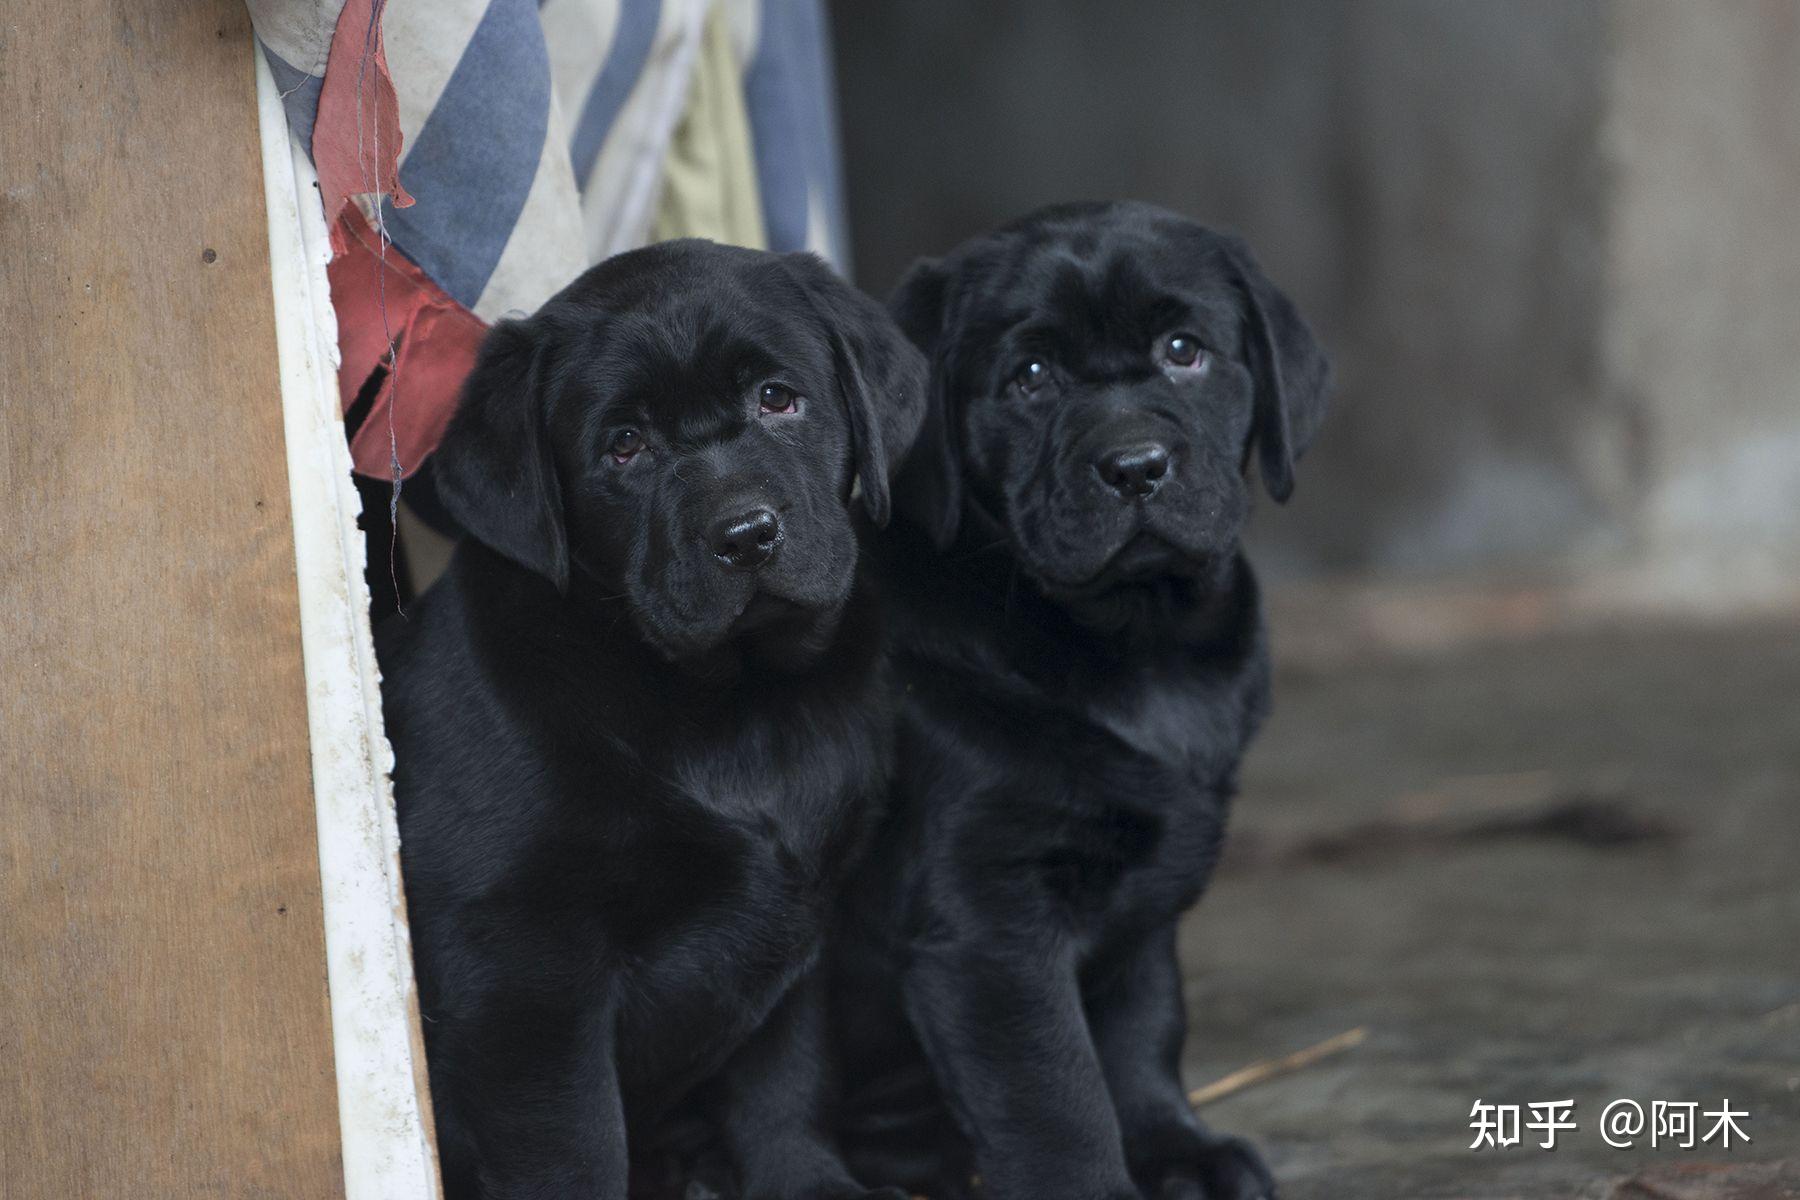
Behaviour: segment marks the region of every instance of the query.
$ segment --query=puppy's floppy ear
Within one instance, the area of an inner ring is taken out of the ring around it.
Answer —
[[[561,495],[545,427],[541,334],[535,320],[502,321],[489,333],[463,389],[456,412],[433,459],[434,480],[442,506],[478,541],[551,581],[563,593],[569,586],[569,557]]]
[[[915,446],[896,482],[897,503],[908,517],[926,530],[940,549],[949,547],[957,535],[963,506],[960,455],[955,416],[950,403],[954,337],[947,327],[951,274],[938,260],[920,259],[909,270],[890,299],[890,310],[909,339],[926,353],[930,364],[930,384],[924,421]]]
[[[1264,487],[1277,502],[1286,502],[1294,490],[1294,465],[1312,441],[1325,414],[1330,377],[1329,361],[1292,302],[1267,279],[1241,239],[1231,238],[1229,254],[1244,298],[1247,351],[1255,386],[1254,434]]]
[[[783,262],[794,277],[830,339],[840,395],[849,419],[853,460],[865,507],[876,525],[885,526],[890,516],[890,477],[916,438],[924,410],[926,373],[922,355],[906,340],[881,305],[842,279],[818,255],[802,252],[783,255]]]

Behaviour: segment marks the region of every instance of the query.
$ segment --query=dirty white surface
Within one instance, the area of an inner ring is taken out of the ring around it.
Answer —
[[[440,1194],[398,856],[398,837],[389,773],[393,757],[384,732],[363,568],[365,551],[336,388],[336,325],[326,278],[327,235],[310,159],[290,138],[279,94],[261,53],[255,54],[277,339],[293,518],[346,1198],[350,1200],[434,1200]]]

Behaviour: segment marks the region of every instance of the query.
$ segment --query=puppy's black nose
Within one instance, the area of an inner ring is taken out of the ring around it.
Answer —
[[[774,511],[766,507],[758,507],[745,512],[722,517],[714,521],[708,532],[708,544],[723,567],[728,570],[747,571],[758,569],[772,557],[780,544],[782,533],[779,519]]]
[[[1146,442],[1113,449],[1101,455],[1095,463],[1095,468],[1104,482],[1126,498],[1147,497],[1155,491],[1169,472],[1170,454],[1167,447],[1157,442]]]

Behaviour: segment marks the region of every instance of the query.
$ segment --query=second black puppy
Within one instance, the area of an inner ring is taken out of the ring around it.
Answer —
[[[1268,664],[1256,583],[1237,543],[1250,506],[1250,462],[1279,501],[1325,409],[1326,361],[1292,306],[1261,274],[1242,243],[1146,205],[1112,204],[1047,209],[913,270],[892,304],[904,328],[932,357],[932,394],[925,429],[896,486],[902,520],[886,535],[882,566],[903,700],[895,808],[849,898],[853,921],[838,949],[839,1011],[852,1088],[844,1130],[863,1178],[957,1196],[975,1172],[991,1200],[1235,1200],[1273,1194],[1271,1176],[1247,1143],[1210,1132],[1189,1111],[1178,1070],[1186,1026],[1175,947],[1177,918],[1200,896],[1217,855],[1241,755],[1267,706]]]
[[[808,256],[778,256],[690,241],[625,253],[589,271],[527,320],[503,322],[489,336],[434,464],[443,506],[469,530],[443,580],[379,642],[422,1013],[447,1197],[620,1200],[678,1105],[710,1109],[744,1200],[837,1200],[874,1195],[855,1185],[821,1135],[819,1010],[807,981],[836,892],[879,805],[891,757],[891,712],[848,505],[855,480],[874,519],[886,519],[889,467],[910,442],[923,408],[923,363],[882,310]]]

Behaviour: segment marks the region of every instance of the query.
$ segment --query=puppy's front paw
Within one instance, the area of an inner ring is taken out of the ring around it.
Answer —
[[[1160,1188],[1151,1194],[1155,1200],[1276,1200],[1277,1191],[1273,1177],[1257,1150],[1244,1138],[1210,1135],[1195,1147],[1181,1164],[1173,1167],[1165,1174]]]
[[[746,1190],[742,1200],[787,1200],[911,1200],[910,1194],[901,1189],[888,1187],[870,1189],[846,1179],[805,1184],[786,1184],[777,1189]]]
[[[866,1189],[851,1182],[814,1189],[805,1193],[805,1200],[911,1200],[909,1193],[897,1188],[886,1187],[873,1189]]]

